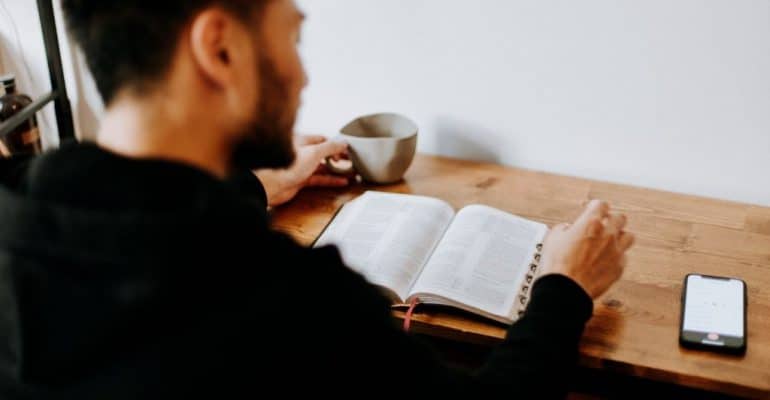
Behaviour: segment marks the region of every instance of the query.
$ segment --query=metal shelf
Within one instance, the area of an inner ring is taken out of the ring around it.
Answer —
[[[0,136],[4,136],[29,119],[38,111],[50,102],[55,100],[56,95],[53,91],[39,98],[6,121],[0,124]]]
[[[10,132],[31,117],[50,102],[54,102],[57,124],[60,140],[75,139],[73,122],[70,104],[67,95],[62,66],[52,2],[54,0],[37,0],[38,11],[45,46],[52,91],[38,98],[20,112],[0,125],[0,136]]]

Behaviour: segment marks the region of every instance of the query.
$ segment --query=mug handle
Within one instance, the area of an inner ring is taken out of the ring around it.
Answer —
[[[334,165],[331,157],[326,157],[324,160],[324,164],[328,170],[335,174],[348,176],[353,175],[356,173],[355,167],[353,165],[352,160],[349,168],[340,168]]]
[[[332,157],[326,157],[323,162],[327,169],[334,174],[346,176],[351,176],[357,173],[351,159],[350,163],[351,163],[349,168],[340,168],[334,165],[333,162]],[[336,135],[338,136],[330,140],[334,140],[345,141],[341,137],[341,135]]]

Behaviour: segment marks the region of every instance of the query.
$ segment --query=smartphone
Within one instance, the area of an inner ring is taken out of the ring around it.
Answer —
[[[685,347],[703,349],[736,354],[744,354],[747,346],[746,337],[746,283],[740,279],[693,274],[688,274],[685,278],[682,300],[680,335],[680,344]]]

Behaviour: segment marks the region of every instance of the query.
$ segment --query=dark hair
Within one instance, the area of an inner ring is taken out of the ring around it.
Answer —
[[[62,6],[69,31],[83,51],[88,65],[105,104],[109,104],[121,88],[129,87],[142,91],[167,73],[181,33],[186,24],[199,12],[209,6],[220,6],[246,22],[268,0],[62,0]]]

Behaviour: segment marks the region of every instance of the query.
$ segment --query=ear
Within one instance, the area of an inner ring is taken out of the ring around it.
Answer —
[[[218,93],[222,105],[226,108],[227,120],[235,124],[240,124],[253,117],[258,101],[258,69],[256,63],[255,46],[251,32],[236,16],[219,8],[213,7],[203,11],[194,18],[190,27],[190,51],[196,69],[206,83]]]
[[[198,69],[209,82],[221,88],[229,86],[233,79],[232,62],[232,56],[234,51],[232,42],[233,34],[232,17],[222,10],[215,8],[210,8],[197,15],[192,22],[190,34],[190,43],[192,55]]]

